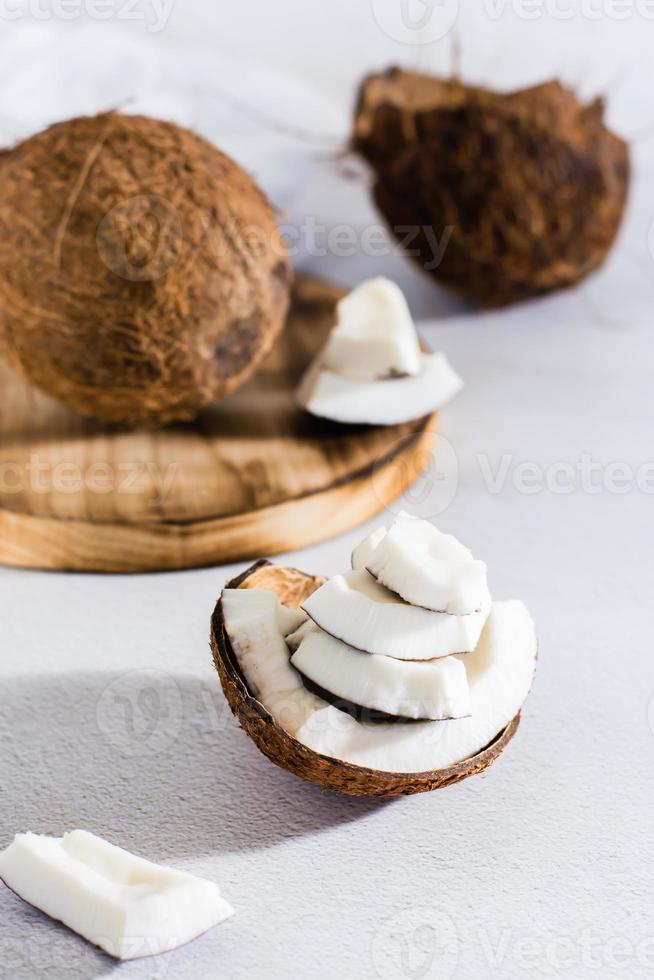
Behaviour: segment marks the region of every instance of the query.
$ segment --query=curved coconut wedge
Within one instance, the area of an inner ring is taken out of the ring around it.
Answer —
[[[303,604],[303,609],[322,630],[349,645],[365,652],[403,660],[427,661],[457,653],[467,653],[475,649],[491,606],[491,597],[486,586],[479,611],[466,615],[454,615],[435,612],[411,605],[378,583],[366,570],[362,569],[334,576],[312,594]]]
[[[382,525],[376,528],[362,541],[353,550],[351,556],[351,566],[352,570],[366,570],[367,563],[374,550],[386,535],[388,528]],[[405,511],[399,511],[398,517],[408,516]]]
[[[469,691],[465,666],[456,656],[423,663],[409,663],[387,657],[362,652],[318,629],[307,632],[291,659],[291,664],[308,680],[333,696],[337,701],[342,699],[352,705],[401,719],[423,719],[438,720],[463,718],[470,713]]]
[[[217,602],[211,623],[211,644],[215,665],[231,709],[260,750],[277,765],[326,789],[354,796],[397,796],[433,790],[459,781],[486,769],[502,752],[518,728],[520,707],[528,693],[535,667],[536,645],[533,623],[521,603],[499,604],[499,619],[492,614],[485,630],[491,640],[465,659],[471,696],[472,718],[442,722],[418,722],[402,725],[362,724],[318,698],[314,701],[322,706],[311,711],[307,720],[297,728],[294,720],[295,737],[281,712],[288,702],[282,695],[264,704],[254,694],[226,633],[221,599]],[[301,605],[325,580],[261,560],[229,583],[229,588],[257,588],[273,590],[283,604],[293,607]],[[442,762],[458,752],[452,726],[463,726],[457,762]],[[482,718],[473,718],[488,693],[491,713],[484,709]],[[345,755],[339,759],[334,752],[336,745]],[[498,657],[495,639],[500,641],[500,653]],[[391,752],[388,748],[389,741],[396,742]]]
[[[428,521],[401,514],[393,522],[367,559],[366,568],[378,582],[410,603],[433,611],[457,615],[466,615],[481,609],[487,593],[486,564],[474,559],[471,552],[452,535],[441,532]]]
[[[439,409],[459,392],[463,383],[443,353],[424,354],[420,356],[420,372],[414,376],[365,381],[348,378],[322,367],[320,359],[310,366],[300,383],[297,393],[298,403],[313,415],[339,422],[353,424],[394,425],[420,418]]]
[[[307,691],[299,674],[289,666],[289,652],[284,636],[300,631],[307,614],[281,604],[275,591],[256,589],[224,588],[221,598],[222,615],[226,633],[229,637],[238,664],[247,680],[252,694],[268,707],[287,732],[293,733],[306,721],[312,712],[325,706],[324,702]]]

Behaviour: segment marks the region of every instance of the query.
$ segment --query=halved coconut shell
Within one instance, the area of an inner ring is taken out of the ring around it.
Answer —
[[[398,796],[434,790],[454,783],[483,771],[500,755],[518,728],[520,716],[519,712],[486,748],[466,760],[443,769],[408,773],[389,772],[359,766],[317,753],[286,733],[273,719],[266,709],[249,691],[224,627],[222,603],[219,599],[213,613],[211,623],[211,648],[224,693],[235,716],[263,754],[279,766],[326,789],[352,796]],[[296,608],[324,582],[322,578],[309,575],[295,569],[276,565],[262,559],[227,584],[225,588],[259,588],[275,591],[283,604]]]

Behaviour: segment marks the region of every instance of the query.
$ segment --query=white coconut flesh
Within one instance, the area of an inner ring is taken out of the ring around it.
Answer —
[[[407,602],[430,610],[457,615],[466,615],[481,609],[487,595],[487,581],[486,564],[474,559],[471,552],[452,535],[442,533],[429,522],[406,516],[398,516],[367,558],[366,568],[380,583],[403,598]]]
[[[377,582],[366,570],[361,569],[332,577],[303,603],[303,609],[320,628],[334,637],[362,651],[406,661],[425,661],[474,650],[489,612],[491,600],[487,585],[484,590],[480,611],[460,616],[435,612],[409,604]]]
[[[352,570],[365,570],[369,558],[374,550],[387,533],[387,529],[384,525],[374,529],[358,546],[353,549],[351,556],[351,564]],[[396,516],[408,516],[403,510]]]
[[[22,833],[0,854],[0,877],[19,897],[65,925],[115,958],[125,960],[167,952],[195,938],[233,914],[233,909],[222,897],[216,884],[170,868],[160,866],[130,853],[86,831],[76,830],[59,838]]]
[[[284,636],[300,629],[307,618],[303,611],[289,609],[282,605],[274,592],[257,589],[224,589],[222,593],[222,611],[225,628],[238,663],[252,695],[263,704],[285,731],[294,734],[317,708],[325,706],[326,702],[317,698],[306,689],[300,675],[290,666],[288,649]]]
[[[462,658],[467,673],[470,695],[470,717],[448,721],[417,722],[410,724],[360,722],[331,705],[313,713],[296,734],[297,739],[316,752],[359,766],[395,772],[419,772],[441,769],[471,757],[487,746],[517,714],[529,693],[535,669],[537,648],[534,624],[523,602],[494,602],[476,650]]]
[[[295,652],[308,632],[316,629],[317,627],[313,620],[308,618],[297,629],[285,637],[286,644],[291,653]]]
[[[269,653],[263,650],[256,651],[234,634],[225,619],[226,629],[238,662],[249,688],[283,729],[313,751],[351,764],[379,770],[408,773],[441,769],[473,756],[487,746],[515,716],[529,693],[536,665],[537,644],[533,621],[523,603],[514,600],[493,603],[475,651],[456,658],[464,665],[469,689],[469,716],[452,720],[415,722],[411,724],[391,722],[362,722],[324,700],[296,686],[300,676],[291,664],[290,654],[278,625],[277,639],[286,647],[285,657],[279,656],[280,646],[275,644],[279,662],[274,672],[277,689],[275,694],[255,694],[258,658],[268,659]],[[279,616],[267,610],[268,630],[274,631]],[[300,624],[301,640],[317,630],[315,626]],[[225,594],[235,591],[250,596],[260,590],[225,590],[223,594],[223,610]],[[240,630],[247,629],[246,619],[241,615],[238,625]],[[260,603],[254,614],[262,616]]]
[[[320,630],[308,631],[291,659],[291,663],[302,675],[337,699],[341,699],[353,705],[399,718],[418,719],[442,719],[461,718],[469,714],[469,692],[465,668],[462,662],[453,657],[422,663],[409,663],[387,657],[363,653]]]
[[[337,322],[320,357],[323,367],[345,377],[361,380],[372,380],[398,376],[419,374],[421,369],[421,354],[418,336],[406,299],[398,286],[387,278],[380,277],[364,282],[337,304]]]
[[[347,424],[396,425],[426,416],[439,409],[456,395],[463,385],[461,380],[443,353],[422,354],[420,371],[418,375],[380,380],[358,381],[324,368],[317,362],[309,368],[299,386],[297,396],[298,403],[313,415]]]

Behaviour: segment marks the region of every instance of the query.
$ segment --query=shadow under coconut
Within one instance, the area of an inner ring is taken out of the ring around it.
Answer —
[[[276,767],[262,755],[239,728],[218,687],[191,676],[179,676],[156,670],[136,670],[118,674],[99,672],[12,679],[4,683],[0,694],[0,791],[3,804],[0,846],[5,846],[16,831],[27,830],[57,835],[79,826],[159,862],[177,857],[266,848],[289,838],[318,833],[334,825],[363,818],[391,801],[342,797],[324,791]]]

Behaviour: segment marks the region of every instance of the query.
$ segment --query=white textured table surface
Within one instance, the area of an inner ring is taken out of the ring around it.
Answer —
[[[467,382],[466,390],[443,414],[439,461],[446,464],[410,503],[416,512],[434,516],[487,560],[495,596],[524,598],[536,619],[541,643],[537,679],[516,738],[488,773],[446,790],[391,802],[358,801],[327,795],[272,766],[238,729],[223,701],[208,649],[208,618],[221,585],[238,566],[155,576],[103,577],[0,571],[0,847],[24,828],[55,835],[79,825],[144,855],[215,879],[237,911],[234,918],[189,946],[167,956],[119,966],[0,888],[0,975],[15,980],[70,980],[108,976],[248,980],[408,978],[649,977],[654,971],[652,832],[654,735],[654,664],[651,643],[654,531],[652,262],[646,247],[653,195],[644,175],[638,185],[624,239],[609,270],[579,291],[489,316],[471,315],[426,326],[426,339],[446,351]],[[317,177],[296,207],[332,221],[374,221],[360,187],[342,187],[328,174]],[[416,309],[433,308],[439,296],[397,257],[378,261],[333,258],[311,262],[312,269],[350,282],[381,267],[405,284]],[[333,542],[282,558],[311,572],[333,573],[345,566],[360,529]]]

